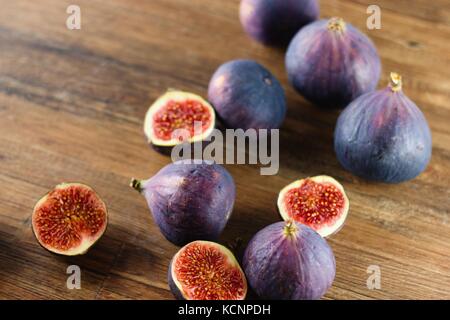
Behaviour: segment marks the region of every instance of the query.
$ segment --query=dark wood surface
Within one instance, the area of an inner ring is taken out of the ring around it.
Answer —
[[[165,241],[153,221],[143,198],[128,187],[130,177],[150,177],[171,160],[147,147],[142,128],[143,118],[149,104],[169,87],[195,92],[204,96],[211,75],[222,62],[237,58],[252,58],[267,66],[281,81],[286,90],[289,104],[288,116],[281,132],[281,167],[278,176],[261,177],[257,166],[226,166],[235,178],[238,193],[234,213],[220,241],[227,244],[239,236],[246,243],[257,230],[279,219],[275,206],[278,190],[295,179],[320,174],[331,174],[344,184],[351,202],[351,210],[345,227],[329,241],[335,252],[337,263],[337,277],[324,299],[450,299],[450,176],[449,171],[450,149],[450,4],[448,0],[321,1],[322,17],[341,16],[367,33],[377,45],[383,62],[383,76],[379,86],[384,86],[390,71],[398,71],[403,75],[405,92],[420,106],[428,119],[433,133],[433,156],[430,166],[418,179],[398,185],[386,185],[365,182],[344,171],[337,162],[332,147],[332,134],[338,112],[323,111],[304,101],[287,83],[283,51],[262,46],[251,40],[243,33],[238,18],[238,0],[109,0],[38,0],[0,0],[0,299],[172,299],[166,280],[167,266],[177,247]],[[104,236],[86,256],[68,258],[52,255],[38,245],[31,232],[30,217],[35,201],[60,181],[81,181],[95,188],[109,206],[110,224]],[[379,4],[382,9],[382,30],[370,31],[365,28],[367,4]],[[75,2],[82,8],[82,29],[71,31],[65,27],[67,5]],[[68,290],[66,268],[73,264],[80,265],[82,272],[82,290]],[[367,269],[371,264],[381,267],[381,290],[369,290],[366,285]]]

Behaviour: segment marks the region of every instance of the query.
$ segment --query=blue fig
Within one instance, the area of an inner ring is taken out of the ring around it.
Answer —
[[[223,122],[227,128],[238,129],[275,129],[279,128],[284,120],[286,113],[286,101],[284,91],[280,83],[266,68],[254,61],[250,60],[235,60],[224,64],[216,71],[211,80],[209,85],[208,96],[219,117]]]
[[[391,73],[391,83],[387,88],[361,96],[353,102],[343,111],[338,120],[334,136],[334,144],[337,157],[343,167],[358,176],[371,180],[389,183],[397,183],[412,179],[425,170],[431,158],[432,142],[430,129],[423,114],[413,101],[412,101],[403,93],[401,77],[395,73]]]
[[[317,0],[242,0],[240,6],[240,20],[247,34],[256,40],[264,44],[271,45],[286,45],[301,28],[319,18],[319,5]]]

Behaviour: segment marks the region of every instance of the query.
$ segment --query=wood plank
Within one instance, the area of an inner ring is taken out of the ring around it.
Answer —
[[[279,220],[275,202],[279,190],[294,179],[319,174],[333,175],[344,184],[351,201],[351,211],[345,227],[329,241],[336,255],[338,277],[324,299],[450,299],[450,265],[450,176],[449,172],[450,152],[450,79],[450,8],[448,0],[380,1],[355,0],[321,1],[321,17],[341,16],[368,34],[377,45],[383,64],[383,74],[380,87],[385,85],[389,72],[395,70],[403,74],[405,91],[424,111],[433,132],[433,159],[427,170],[415,180],[398,185],[383,185],[364,181],[343,170],[335,158],[332,142],[334,126],[339,112],[322,110],[308,103],[289,86],[284,68],[284,51],[265,47],[249,39],[243,32],[238,19],[238,0],[180,0],[124,1],[78,0],[82,13],[82,30],[70,31],[65,27],[67,0],[17,1],[0,0],[0,202],[0,299],[172,299],[166,281],[167,265],[178,248],[165,240],[152,220],[144,199],[128,187],[130,177],[148,178],[171,160],[147,146],[142,130],[143,118],[149,104],[169,87],[196,92],[205,96],[211,75],[222,62],[237,58],[252,58],[267,66],[280,80],[286,90],[288,101],[288,116],[281,132],[280,173],[270,177],[260,176],[258,166],[227,165],[237,184],[237,199],[233,215],[221,239],[225,245],[241,238],[244,246],[254,233],[266,225]],[[81,181],[93,186],[109,205],[110,223],[104,236],[86,256],[63,258],[48,253],[38,245],[31,232],[30,217],[35,201],[60,181]],[[365,27],[368,4],[378,4],[382,9],[382,30],[369,31]],[[74,263],[82,268],[82,290],[68,290],[66,268]],[[369,265],[379,265],[382,273],[382,290],[369,290],[366,285]]]

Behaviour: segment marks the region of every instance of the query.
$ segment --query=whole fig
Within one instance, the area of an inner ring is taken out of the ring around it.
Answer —
[[[308,300],[321,298],[331,286],[335,277],[336,268],[334,254],[324,238],[308,226],[291,221],[271,224],[260,231],[252,238],[245,252],[243,260],[243,266],[249,285],[260,298],[264,299],[287,300]]]
[[[256,40],[264,44],[271,45],[286,45],[301,28],[317,19],[319,15],[319,5],[317,0],[242,0],[240,6],[240,20],[247,34]]]
[[[357,97],[365,93],[375,90],[381,73],[381,63],[376,49],[371,40],[357,29],[340,18],[333,18],[329,20],[319,20],[306,26],[299,31],[290,43],[286,56],[286,67],[290,82],[297,91],[310,101],[321,106],[342,108],[346,106]]]
[[[188,160],[181,160],[168,165],[163,168],[153,177],[147,180],[140,180],[132,179],[131,186],[144,195],[154,218],[162,233],[168,240],[177,245],[183,245],[195,240],[217,240],[227,223],[232,211],[235,199],[235,185],[232,177],[225,168],[217,164],[212,164],[204,162],[198,163]]]
[[[391,183],[399,183],[416,177],[426,168],[431,158],[432,142],[430,129],[423,114],[413,101],[408,98],[402,91],[402,84],[401,77],[395,73],[391,73],[391,84],[385,89],[363,95],[350,104],[342,113],[338,119],[334,137],[334,146],[337,157],[343,167],[356,175],[369,180]]]

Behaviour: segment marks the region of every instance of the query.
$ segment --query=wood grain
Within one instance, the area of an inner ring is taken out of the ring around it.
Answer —
[[[385,86],[389,72],[394,70],[403,74],[405,91],[422,109],[429,121],[433,134],[433,157],[429,168],[418,179],[398,185],[385,185],[365,182],[344,171],[337,162],[332,147],[332,134],[338,112],[323,111],[309,104],[291,89],[284,74],[284,51],[262,46],[250,40],[242,31],[237,14],[238,0],[130,0],[77,0],[82,12],[82,30],[69,31],[65,26],[67,6],[75,1],[64,0],[16,1],[0,0],[0,299],[172,299],[166,281],[167,265],[178,248],[164,240],[151,218],[143,198],[127,187],[130,176],[148,178],[171,160],[146,146],[142,125],[147,106],[169,87],[192,91],[205,96],[210,76],[221,63],[236,58],[252,58],[267,66],[281,81],[287,92],[289,108],[288,117],[281,131],[281,167],[278,176],[261,177],[257,166],[226,166],[236,179],[238,195],[234,213],[222,239],[223,244],[242,236],[244,243],[260,228],[279,219],[274,206],[278,191],[294,179],[319,174],[333,175],[345,185],[351,202],[351,211],[345,227],[329,241],[335,252],[337,263],[337,278],[325,299],[450,299],[450,175],[449,171],[450,151],[450,5],[448,0],[382,1],[350,0],[321,1],[322,17],[338,15],[365,31],[377,44],[383,63],[383,78],[379,86]],[[94,187],[107,203],[110,211],[110,223],[106,234],[86,256],[67,258],[51,255],[38,245],[31,232],[30,216],[35,200],[61,181],[81,181]],[[365,28],[368,4],[378,4],[382,9],[382,30],[370,31]],[[66,289],[66,267],[73,263],[82,268],[82,290]],[[366,269],[371,265],[381,266],[382,289],[368,290]]]

